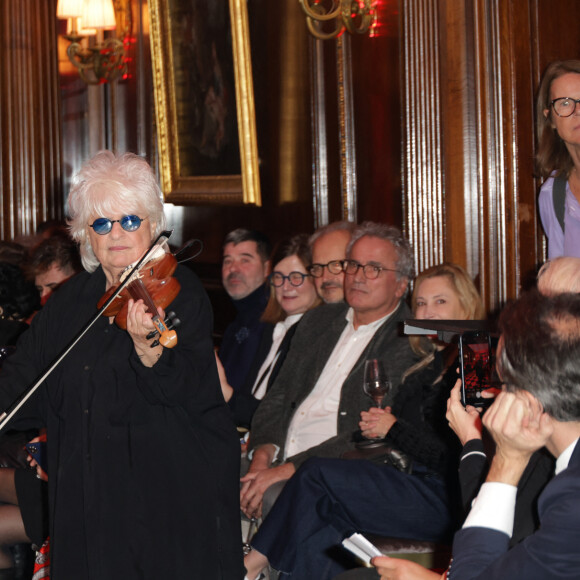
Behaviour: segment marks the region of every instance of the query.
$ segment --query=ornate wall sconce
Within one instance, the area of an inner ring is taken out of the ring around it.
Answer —
[[[67,49],[67,55],[72,64],[76,67],[82,80],[88,84],[100,84],[126,77],[128,60],[127,53],[128,46],[131,41],[131,11],[130,0],[59,0],[57,7],[57,18],[67,20],[67,32],[64,36],[70,43]],[[105,36],[105,31],[116,31],[115,35]]]
[[[307,17],[307,25],[310,32],[314,37],[323,40],[339,37],[345,30],[353,34],[365,34],[371,30],[376,20],[376,0],[299,0],[302,7]]]

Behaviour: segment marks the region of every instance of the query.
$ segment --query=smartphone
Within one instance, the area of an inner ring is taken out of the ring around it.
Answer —
[[[40,442],[29,443],[25,445],[28,452],[42,469],[47,473],[47,453],[46,444],[45,440]]]
[[[464,406],[469,405],[485,409],[493,403],[494,398],[482,398],[482,391],[497,386],[494,374],[494,350],[492,346],[492,338],[488,331],[469,331],[461,334],[459,338],[459,354],[462,385],[461,390],[461,399]]]

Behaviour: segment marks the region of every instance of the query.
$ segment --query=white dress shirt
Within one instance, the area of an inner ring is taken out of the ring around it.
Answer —
[[[508,484],[497,482],[485,482],[481,487],[477,497],[473,501],[472,508],[462,528],[473,527],[484,527],[497,530],[512,537],[517,487]],[[578,442],[578,438],[561,453],[556,462],[556,475],[566,469],[568,465],[573,452]]]
[[[261,400],[266,393],[269,378],[276,363],[279,353],[279,348],[289,328],[299,321],[304,313],[297,313],[289,316],[284,320],[276,324],[273,331],[271,348],[259,371],[255,382],[252,388],[252,395],[257,399]]]
[[[362,325],[355,329],[353,323],[353,309],[349,308],[346,314],[347,323],[311,393],[302,403],[297,410],[290,424],[285,447],[285,459],[319,444],[337,435],[337,417],[342,386],[352,369],[378,329],[393,313],[366,325]]]

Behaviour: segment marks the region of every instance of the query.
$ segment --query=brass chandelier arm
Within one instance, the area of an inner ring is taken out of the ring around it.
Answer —
[[[336,27],[333,31],[324,33],[320,28],[320,24],[308,17],[306,21],[309,32],[316,38],[322,40],[326,40],[334,38],[340,35],[344,31],[345,27],[337,19]]]
[[[96,39],[90,39],[88,30],[81,29],[81,13],[73,11],[74,6],[69,6],[61,12],[57,11],[57,17],[68,20],[67,33],[64,37],[71,43],[67,49],[67,56],[77,70],[79,75],[84,82],[91,85],[96,85],[117,80],[128,74],[129,51],[132,41],[131,37],[132,23],[131,0],[109,0],[115,15],[115,31],[107,34],[113,35],[103,39],[106,30],[112,29],[110,19],[105,18],[94,22],[92,27],[98,30]]]
[[[376,0],[332,0],[332,4],[327,8],[320,2],[311,3],[312,0],[298,0],[306,16],[306,21],[309,32],[317,39],[324,40],[335,38],[341,35],[346,28],[351,34],[365,34],[369,31],[376,20]],[[334,20],[334,28],[325,31],[325,24]]]
[[[307,16],[312,19],[318,21],[327,21],[335,19],[340,17],[341,13],[341,1],[333,0],[333,7],[336,2],[336,7],[331,11],[327,13],[320,12],[322,8],[320,4],[314,4],[318,9],[313,9],[310,5],[310,0],[299,0],[302,7]]]
[[[108,81],[115,80],[126,73],[127,67],[123,42],[115,38],[108,38],[97,47],[84,48],[79,42],[72,42],[67,49],[67,55],[72,64],[76,67],[82,80],[88,84],[101,84],[105,78]]]
[[[342,19],[348,31],[352,34],[364,34],[370,29],[376,18],[376,12],[373,7],[375,0],[364,0],[364,7],[362,7],[356,2],[342,2]],[[354,5],[356,9],[356,14],[353,16],[354,11],[352,5]],[[356,26],[356,23],[357,19],[361,21]]]

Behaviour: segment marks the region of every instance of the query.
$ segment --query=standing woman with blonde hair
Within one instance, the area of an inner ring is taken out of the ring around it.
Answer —
[[[560,256],[571,256],[580,257],[580,110],[577,106],[580,102],[580,60],[553,61],[547,68],[543,76],[538,93],[536,108],[538,147],[536,159],[540,175],[545,181],[541,188],[539,199],[539,207],[542,224],[548,240],[548,255],[550,259]]]

